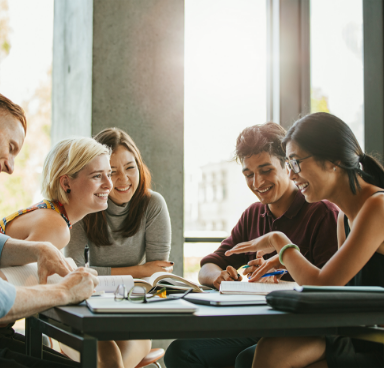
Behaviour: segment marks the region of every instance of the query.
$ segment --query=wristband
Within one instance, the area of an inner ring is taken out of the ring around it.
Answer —
[[[298,246],[294,244],[288,244],[286,245],[280,250],[279,255],[279,261],[284,267],[283,259],[282,261],[283,255],[286,249],[290,248],[294,248],[300,252],[300,250]]]

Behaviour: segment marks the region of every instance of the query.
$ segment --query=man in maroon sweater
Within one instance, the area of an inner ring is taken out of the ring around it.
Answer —
[[[285,135],[285,130],[279,125],[272,122],[247,128],[238,136],[236,147],[236,159],[240,161],[247,185],[259,200],[246,209],[228,238],[224,240],[216,251],[202,259],[199,275],[199,282],[218,289],[222,281],[239,281],[243,278],[238,274],[237,269],[246,264],[252,266],[244,270],[244,276],[261,267],[267,272],[272,269],[283,268],[275,253],[260,257],[253,253],[225,256],[225,252],[240,243],[250,241],[271,231],[281,231],[300,247],[300,251],[311,263],[321,268],[337,250],[337,234],[336,229],[338,208],[330,202],[307,203],[299,190],[289,178],[285,163],[285,154],[281,146],[281,141]],[[167,368],[194,367],[223,367],[234,366],[238,368],[252,365],[253,352],[259,337],[247,338],[183,340],[175,340],[167,350],[165,361]],[[286,280],[292,280],[289,274],[282,277]]]

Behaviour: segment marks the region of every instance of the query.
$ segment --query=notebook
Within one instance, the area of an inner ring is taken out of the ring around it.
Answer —
[[[220,285],[220,293],[223,294],[246,295],[266,295],[270,292],[277,290],[293,290],[295,286],[298,286],[298,284],[294,282],[281,281],[278,283],[266,283],[256,282],[252,283],[248,282],[226,281],[222,281]]]
[[[218,293],[200,293],[198,294],[189,294],[183,298],[187,300],[192,303],[199,304],[215,306],[229,306],[252,305],[267,305],[266,301],[265,296],[261,295],[225,295]]]
[[[182,299],[176,300],[153,303],[133,303],[126,300],[117,302],[112,297],[93,297],[85,301],[88,307],[93,313],[186,313],[193,314],[197,309],[197,307],[190,303]]]

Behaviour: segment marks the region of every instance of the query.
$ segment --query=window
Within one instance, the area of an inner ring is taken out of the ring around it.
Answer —
[[[239,165],[232,161],[237,136],[245,127],[266,122],[266,2],[250,0],[185,0],[185,177],[194,179],[197,184],[188,186],[184,200],[189,206],[184,208],[198,207],[196,212],[185,210],[185,237],[227,236],[245,209],[257,199],[247,187]],[[193,257],[198,259],[209,253],[210,248],[217,249],[218,243],[206,245],[203,253],[199,253],[197,244],[185,243],[185,257]],[[188,272],[188,267],[195,270],[189,261],[185,261],[185,276],[194,279]],[[190,188],[196,188],[197,194],[191,193]],[[195,218],[189,217],[194,212]]]
[[[362,48],[363,34],[363,7],[362,0],[311,0],[310,21],[311,27],[310,31],[311,55],[311,112],[323,111],[331,113],[339,117],[350,126],[364,150],[364,97],[363,74],[363,52]]]

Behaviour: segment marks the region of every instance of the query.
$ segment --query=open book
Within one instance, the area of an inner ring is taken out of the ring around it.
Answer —
[[[278,283],[243,282],[230,281],[223,281],[220,285],[220,293],[225,294],[237,294],[248,295],[252,294],[265,295],[272,291],[279,290],[292,290],[299,285],[295,282],[281,281]]]
[[[16,286],[33,286],[38,285],[37,264],[35,263],[31,263],[26,265],[2,268],[0,270],[5,276],[8,282]],[[134,282],[132,276],[128,275],[122,276],[98,276],[99,284],[95,289],[94,295],[99,295],[104,292],[113,293],[119,284],[124,284],[127,290],[129,290],[134,286]],[[52,284],[59,283],[63,278],[57,274],[48,277],[47,283]],[[78,268],[72,258],[66,258],[73,268]]]
[[[134,279],[135,286],[141,286],[146,288],[147,292],[154,287],[164,287],[170,290],[186,290],[192,288],[194,293],[195,292],[201,293],[204,290],[211,290],[211,288],[201,285],[195,283],[191,281],[187,280],[180,276],[171,273],[165,272],[155,272],[152,276],[139,279]]]

